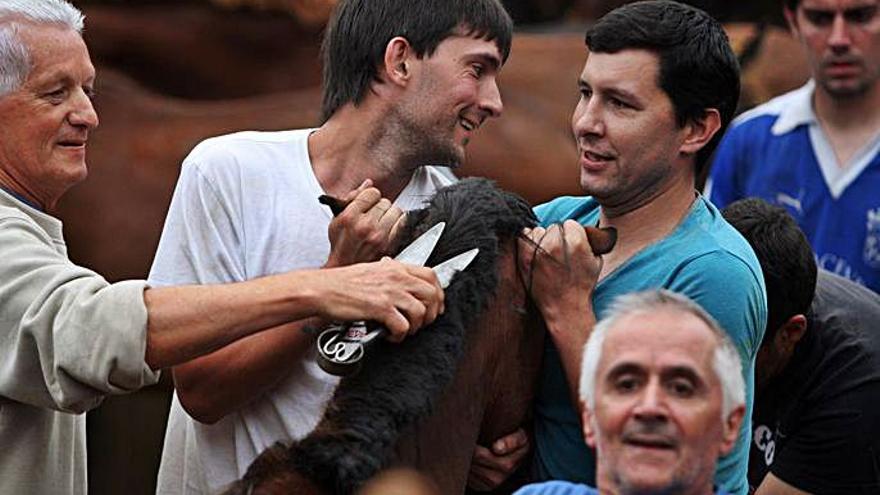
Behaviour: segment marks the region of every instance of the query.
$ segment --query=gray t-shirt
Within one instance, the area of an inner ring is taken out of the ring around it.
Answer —
[[[84,411],[96,407],[106,394],[126,393],[156,382],[160,376],[145,364],[147,313],[143,298],[146,281],[130,281],[112,284],[91,270],[77,266],[68,259],[60,221],[23,203],[0,189],[0,355],[0,479],[0,494],[87,494]]]

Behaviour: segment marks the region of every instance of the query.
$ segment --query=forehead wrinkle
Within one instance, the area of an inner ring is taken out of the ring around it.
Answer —
[[[839,10],[844,11],[879,5],[878,4],[877,0],[846,0],[830,2],[802,0],[798,7],[804,10],[810,10],[824,12],[835,12]]]

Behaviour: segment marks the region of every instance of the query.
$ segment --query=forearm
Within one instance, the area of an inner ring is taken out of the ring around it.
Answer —
[[[189,286],[148,289],[143,293],[148,313],[147,345],[145,359],[150,368],[157,369],[176,365],[209,353],[255,332],[317,314],[320,308],[312,279],[321,276],[314,271],[302,271],[262,278],[240,283],[205,286]]]
[[[282,380],[290,374],[293,367],[302,361],[310,346],[314,345],[314,338],[302,329],[307,326],[317,327],[323,324],[316,317],[279,326],[244,338],[204,357],[198,358],[173,368],[175,386],[180,402],[189,415],[202,423],[212,423],[241,408],[273,389]]]
[[[565,374],[573,404],[579,404],[579,386],[583,349],[591,333],[596,321],[591,307],[587,306],[580,310],[552,313],[545,316],[545,323],[559,355]]]

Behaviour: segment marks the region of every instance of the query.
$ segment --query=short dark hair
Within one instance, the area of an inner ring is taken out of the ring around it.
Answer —
[[[784,0],[784,7],[792,11],[796,10],[800,3],[800,0]]]
[[[725,219],[744,236],[756,254],[763,272],[768,297],[768,323],[763,342],[771,342],[778,328],[795,314],[807,314],[814,295],[817,277],[817,266],[810,244],[796,222],[784,208],[772,205],[759,198],[746,198],[730,204],[722,212]]]
[[[409,41],[418,57],[431,56],[442,41],[457,33],[496,42],[504,61],[508,57],[511,45],[513,24],[509,15],[499,0],[341,0],[337,6],[327,28],[322,47],[323,71],[323,91],[322,114],[325,121],[343,105],[352,102],[357,105],[362,101],[371,83],[376,80],[379,68],[383,63],[387,43],[396,36],[402,36]]]
[[[656,53],[659,58],[659,76],[658,85],[669,97],[673,105],[679,127],[703,116],[706,109],[715,108],[720,113],[721,127],[713,138],[696,156],[696,176],[700,176],[723,133],[735,113],[740,92],[739,64],[731,48],[726,34],[718,22],[701,9],[670,0],[651,0],[628,4],[609,12],[588,29],[585,41],[589,50],[598,53],[614,53],[627,49],[644,49]]]

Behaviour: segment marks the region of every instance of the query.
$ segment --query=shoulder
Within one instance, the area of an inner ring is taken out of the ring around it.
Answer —
[[[703,267],[714,264],[719,267],[740,271],[763,288],[763,277],[758,260],[749,244],[735,228],[728,223],[715,205],[703,196],[699,196],[689,218],[685,220],[679,241],[689,249],[689,255],[683,258],[683,265],[699,264]]]
[[[202,187],[206,184],[215,191],[225,189],[235,191],[243,184],[272,184],[280,182],[283,178],[312,167],[301,166],[302,162],[308,163],[307,139],[311,129],[270,132],[246,131],[209,138],[199,143],[184,160],[180,173],[180,182],[196,184]]]
[[[33,222],[27,215],[17,208],[6,206],[0,205],[0,222],[13,221]]]
[[[576,220],[582,223],[590,221],[598,214],[600,206],[592,197],[584,196],[585,197],[564,196],[552,200],[549,202],[539,205],[534,208],[534,212],[542,225],[546,225],[570,219]]]
[[[254,148],[280,146],[298,143],[306,139],[313,129],[296,129],[298,130],[276,131],[267,132],[263,131],[242,131],[224,135],[207,138],[196,145],[193,149],[188,158],[198,158],[242,150],[248,151]]]
[[[17,208],[13,207],[0,205],[0,235],[8,239],[13,238],[22,240],[38,238],[41,243],[52,243],[58,241],[62,241],[60,222],[55,221],[50,225],[42,225],[33,218]]]
[[[824,347],[845,349],[849,352],[869,357],[865,364],[872,363],[867,366],[880,370],[880,332],[876,332],[876,324],[880,319],[880,295],[856,283],[827,271],[819,269],[816,290],[809,317],[811,328],[818,333]],[[859,368],[858,364],[854,361],[848,364],[853,368]]]
[[[797,134],[790,134],[803,122],[804,116],[812,111],[803,106],[809,105],[812,85],[808,84],[803,87],[782,95],[743,113],[733,120],[723,137],[713,162],[720,165],[737,156],[745,157],[739,152],[760,153],[769,152],[769,145],[781,139],[785,140]]]
[[[538,483],[527,485],[518,490],[514,495],[598,495],[598,491],[585,485],[577,484],[564,481],[547,481],[549,482]]]
[[[184,174],[189,169],[207,175],[216,175],[233,170],[258,169],[266,163],[282,163],[296,158],[295,149],[304,147],[311,129],[296,130],[271,132],[245,131],[209,138],[197,144],[184,160]]]
[[[744,126],[748,127],[754,125],[761,119],[766,119],[773,121],[781,115],[786,106],[791,104],[793,99],[797,99],[797,94],[799,90],[795,90],[774,98],[764,103],[744,112],[736,117],[731,123],[731,128],[739,128]]]

